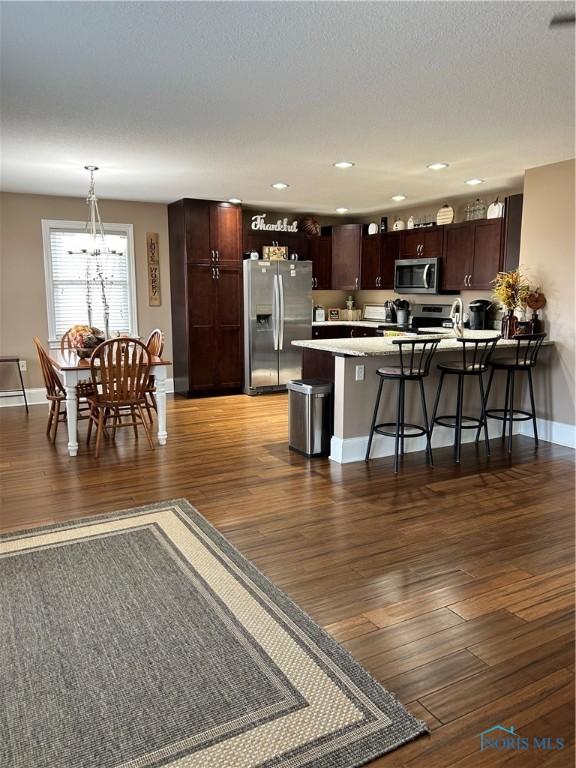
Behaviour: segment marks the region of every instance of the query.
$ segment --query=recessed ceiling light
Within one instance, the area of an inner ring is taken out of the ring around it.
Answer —
[[[282,182],[277,182],[271,185],[274,189],[280,190],[284,190],[290,186],[286,183]]]
[[[234,198],[228,198],[228,202],[234,204],[238,204],[242,203],[242,200],[239,198],[232,197]]]
[[[333,166],[340,169],[347,169],[356,165],[352,162],[348,161],[340,161],[334,163]]]
[[[402,201],[406,199],[406,196],[402,194],[397,194],[399,195],[395,195],[390,198],[394,201],[398,202]]]
[[[429,164],[426,168],[433,170],[439,170],[444,169],[448,167],[448,164],[439,162],[434,162],[436,163]]]
[[[349,209],[344,207],[340,207],[336,209],[336,211],[338,214],[342,214],[347,213]]]
[[[483,181],[485,180],[478,178],[472,178],[465,181],[465,183],[469,185],[477,185],[485,182]]]

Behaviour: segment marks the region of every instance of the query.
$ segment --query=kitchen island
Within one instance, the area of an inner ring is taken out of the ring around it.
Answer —
[[[305,353],[304,377],[324,371],[323,377],[334,381],[334,419],[330,458],[340,464],[364,459],[378,382],[377,370],[385,363],[394,365],[398,359],[398,347],[393,342],[393,337],[369,337],[294,341],[294,345],[302,347]],[[430,415],[438,383],[436,363],[456,358],[462,346],[455,338],[455,334],[442,329],[437,335],[441,340],[424,386]],[[395,421],[396,384],[385,381],[382,399],[379,421]],[[408,422],[421,423],[422,419],[417,385],[408,383],[406,391],[406,418]],[[438,414],[455,413],[456,391],[452,377],[446,377]],[[477,382],[471,381],[466,384],[464,414],[474,416],[479,415],[480,397]],[[371,457],[392,455],[394,448],[394,439],[375,434]],[[433,434],[433,447],[452,445],[455,431],[436,424]],[[504,400],[504,382],[501,376],[495,375],[490,401],[493,407],[502,407]],[[497,343],[495,355],[510,353],[516,346],[516,341],[500,339]],[[406,440],[406,451],[425,450],[425,437]],[[465,336],[495,337],[499,334],[495,331],[464,331]],[[500,434],[501,423],[489,418],[488,425],[491,438]],[[463,442],[475,440],[475,430],[463,430]],[[524,383],[519,375],[516,404],[520,407],[523,393],[520,388]],[[540,364],[546,365],[546,349],[542,349]],[[548,347],[554,343],[546,339],[544,345]],[[530,429],[523,423],[515,428]]]

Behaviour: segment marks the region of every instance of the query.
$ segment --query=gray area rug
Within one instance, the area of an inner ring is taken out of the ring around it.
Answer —
[[[162,766],[177,768],[355,768],[428,731],[425,724],[417,720],[330,637],[253,566],[185,500],[179,500],[0,537],[0,765],[4,768],[142,768]]]

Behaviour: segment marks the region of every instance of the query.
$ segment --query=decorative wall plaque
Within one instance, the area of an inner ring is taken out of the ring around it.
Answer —
[[[146,233],[147,251],[147,261],[149,306],[161,306],[160,266],[159,255],[159,237],[158,233]]]
[[[287,217],[278,220],[274,223],[266,223],[266,212],[261,214],[252,215],[251,229],[255,231],[295,232],[298,232],[298,220],[293,220],[290,224]]]

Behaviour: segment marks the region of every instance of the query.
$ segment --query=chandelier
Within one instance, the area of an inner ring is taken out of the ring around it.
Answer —
[[[106,244],[106,237],[99,210],[97,197],[95,191],[95,184],[94,173],[98,170],[98,166],[88,165],[83,167],[90,173],[90,180],[88,194],[86,200],[89,210],[89,215],[84,230],[90,235],[90,247],[79,251],[68,250],[69,255],[86,257],[85,281],[86,301],[88,316],[88,325],[92,327],[92,291],[94,283],[100,290],[104,317],[106,338],[110,338],[109,319],[110,311],[106,294],[106,287],[109,283],[112,275],[105,275],[102,257],[113,255],[123,255],[123,253],[116,250],[109,249]]]

